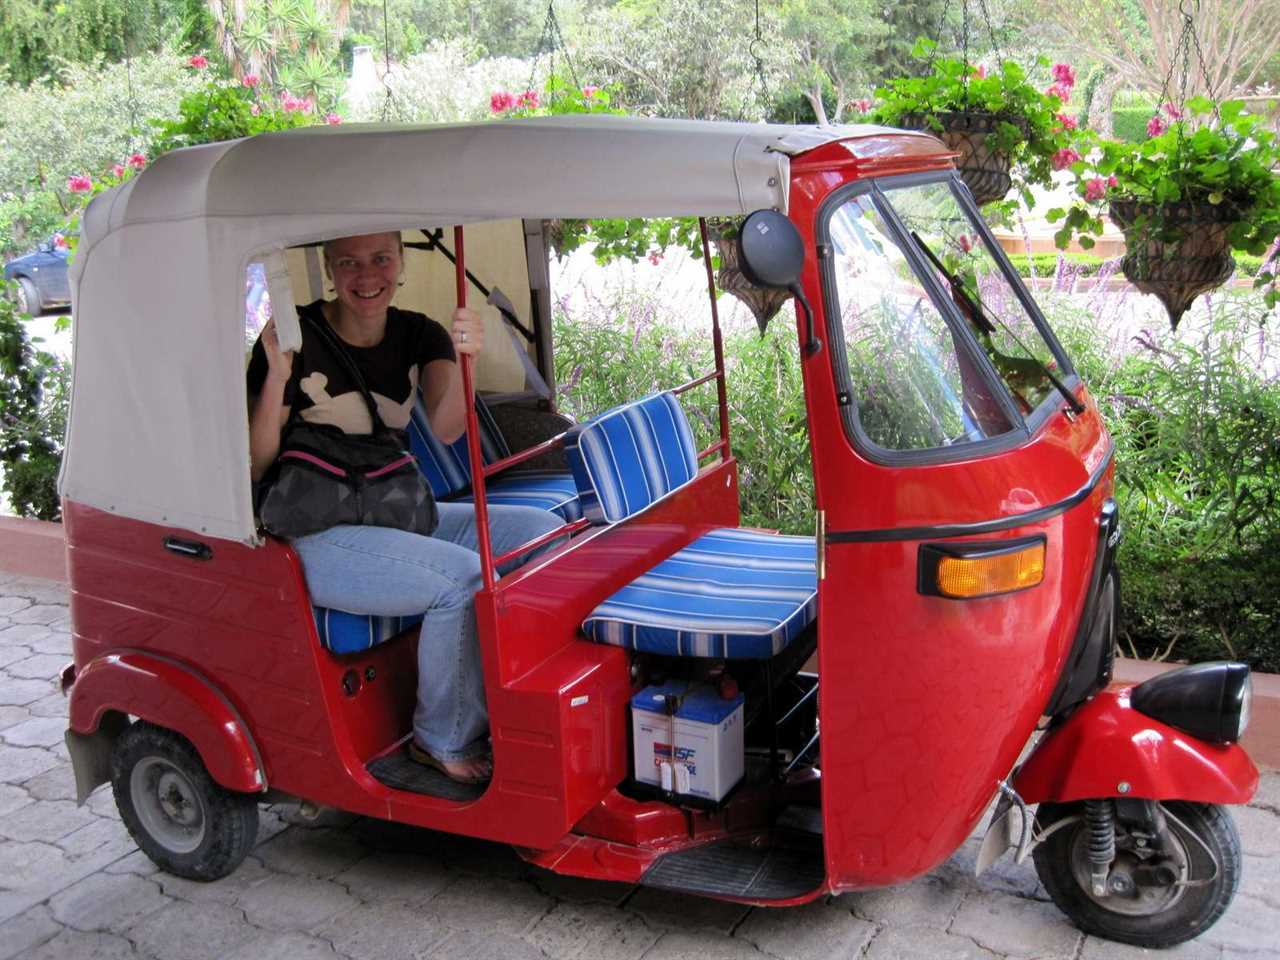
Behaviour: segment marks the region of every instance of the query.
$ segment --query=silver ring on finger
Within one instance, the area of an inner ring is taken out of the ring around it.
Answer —
[[[459,342],[463,344],[467,343],[469,338],[466,331],[461,331],[459,335]]]

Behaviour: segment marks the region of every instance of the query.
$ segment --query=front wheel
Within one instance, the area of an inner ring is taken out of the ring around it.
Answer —
[[[34,282],[24,276],[15,279],[14,299],[18,312],[29,314],[33,319],[41,315],[43,306],[39,292]]]
[[[1222,806],[1178,801],[1159,803],[1167,826],[1167,839],[1160,850],[1140,833],[1115,823],[1115,852],[1103,895],[1096,895],[1091,882],[1090,831],[1084,816],[1084,802],[1040,805],[1036,818],[1038,835],[1048,837],[1033,851],[1037,874],[1056,905],[1084,932],[1143,947],[1164,948],[1190,940],[1209,928],[1226,910],[1238,888],[1241,859],[1240,840],[1229,814]]]
[[[139,848],[164,871],[192,880],[213,881],[229,874],[241,863],[257,840],[258,812],[256,798],[224,789],[210,777],[193,745],[179,734],[139,720],[125,729],[115,743],[112,758],[112,787],[120,815]]]

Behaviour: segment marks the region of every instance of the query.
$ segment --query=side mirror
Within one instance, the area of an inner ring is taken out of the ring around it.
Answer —
[[[49,253],[53,252],[53,244],[49,241],[43,241],[38,246],[38,252],[45,253]]]
[[[813,334],[813,313],[801,286],[800,279],[804,264],[805,250],[804,242],[797,228],[783,213],[769,209],[760,209],[748,215],[741,225],[738,238],[741,269],[747,280],[759,287],[788,289],[797,299],[806,317],[806,328],[803,334],[806,352],[811,356],[821,350],[821,342]]]

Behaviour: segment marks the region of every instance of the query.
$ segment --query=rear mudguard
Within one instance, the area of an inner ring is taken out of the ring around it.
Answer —
[[[130,715],[181,734],[193,744],[212,779],[229,790],[251,793],[266,791],[267,782],[261,758],[244,721],[231,703],[202,676],[176,661],[141,652],[124,652],[96,658],[76,675],[70,689],[68,744],[75,768],[80,803],[89,792],[107,779],[109,749],[120,724],[102,723],[110,711],[117,715]]]
[[[1249,801],[1258,786],[1259,773],[1245,751],[1238,744],[1211,744],[1136,711],[1130,704],[1131,687],[1105,689],[1074,712],[1065,722],[1047,732],[1014,777],[1013,787],[1026,803],[1057,802],[1116,796],[1160,800],[1174,799],[1217,804],[1242,804]]]

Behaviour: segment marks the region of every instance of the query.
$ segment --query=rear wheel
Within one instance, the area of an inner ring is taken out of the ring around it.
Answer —
[[[1169,837],[1164,849],[1158,852],[1141,837],[1135,838],[1122,824],[1115,828],[1116,849],[1103,896],[1095,894],[1091,883],[1090,840],[1082,803],[1039,805],[1036,830],[1042,835],[1063,824],[1033,851],[1037,874],[1055,903],[1082,931],[1109,939],[1151,948],[1162,948],[1190,940],[1212,926],[1230,904],[1239,883],[1241,855],[1239,837],[1226,810],[1217,805],[1172,801],[1161,804]]]
[[[30,314],[33,318],[39,316],[42,311],[42,304],[40,294],[34,282],[24,276],[15,279],[14,295],[15,303],[19,312]]]
[[[112,783],[116,804],[128,829],[141,850],[165,871],[191,880],[212,881],[228,875],[241,863],[256,841],[259,813],[255,797],[226,790],[211,779],[192,744],[175,732],[139,720],[127,728],[116,741],[112,758]]]

